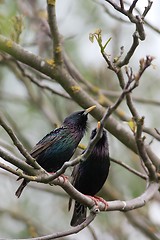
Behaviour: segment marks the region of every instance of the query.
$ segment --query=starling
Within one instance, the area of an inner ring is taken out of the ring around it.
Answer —
[[[75,188],[80,192],[83,194],[93,196],[99,192],[106,180],[108,176],[110,164],[109,153],[109,149],[107,135],[107,133],[104,129],[102,135],[100,139],[96,144],[89,157],[83,162],[81,162],[77,165],[75,167],[72,174],[73,178],[72,183]],[[76,201],[75,202],[74,210],[71,222],[71,226],[76,226],[84,222],[86,218],[87,208],[87,207]],[[94,129],[91,135],[91,139],[93,139],[96,134],[97,130],[98,129]],[[69,208],[70,210],[71,204],[71,200],[70,198]]]
[[[62,126],[52,131],[48,134],[41,140],[37,143],[30,153],[33,158],[35,158],[39,165],[48,172],[51,173],[55,172],[60,169],[65,162],[70,160],[70,159],[73,155],[79,143],[84,135],[85,131],[87,127],[87,122],[88,116],[87,118],[88,113],[96,107],[97,106],[93,106],[85,110],[73,113],[64,119]],[[24,188],[28,183],[30,181],[28,181],[24,179],[23,181],[17,190],[15,194],[18,198],[19,198]]]

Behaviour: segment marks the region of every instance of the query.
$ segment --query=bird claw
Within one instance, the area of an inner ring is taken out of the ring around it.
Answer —
[[[105,205],[104,210],[106,211],[108,208],[108,203],[102,198],[98,196],[93,196],[85,195],[92,199],[95,203],[95,205],[99,206],[98,205],[99,201],[100,202],[104,204]]]
[[[69,177],[62,174],[63,175],[60,175],[57,179],[61,182],[63,178],[63,184],[67,182],[65,181],[68,181]]]
[[[63,184],[67,182],[65,181],[68,181],[69,177],[62,174],[63,175],[58,176],[56,179],[60,182],[64,181],[63,182]],[[56,173],[54,172],[50,172],[50,174],[54,175]],[[49,183],[52,187],[54,184],[50,183]],[[63,179],[63,180],[62,181],[62,179]]]
[[[98,200],[98,201],[103,203],[105,206],[104,210],[106,211],[108,209],[108,205],[107,201],[106,201],[102,198],[98,196],[94,196],[94,198]]]

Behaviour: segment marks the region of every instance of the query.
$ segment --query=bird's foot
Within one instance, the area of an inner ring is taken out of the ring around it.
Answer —
[[[87,196],[94,201],[97,206],[98,206],[98,205],[99,202],[103,203],[105,207],[104,208],[105,212],[106,211],[108,207],[108,203],[102,198],[97,196],[93,196],[85,195]]]
[[[98,201],[94,196],[86,195],[84,195],[88,197],[96,203],[94,204],[98,206]]]
[[[54,175],[56,173],[54,172],[49,172],[49,174]],[[50,187],[51,186],[55,185],[53,183],[49,183]]]
[[[67,182],[65,181],[68,181],[69,177],[62,174],[56,178],[56,180],[57,178],[59,182],[62,182],[63,180],[63,184]],[[55,173],[56,172],[51,172],[48,174],[54,175]],[[51,186],[55,184],[49,183]]]
[[[105,206],[104,210],[106,211],[108,207],[108,205],[107,201],[106,201],[102,198],[98,196],[94,196],[94,197],[97,201],[102,202]]]
[[[63,178],[63,184],[67,182],[69,178],[69,177],[62,174],[62,175],[59,176],[58,179],[61,183],[62,180]]]

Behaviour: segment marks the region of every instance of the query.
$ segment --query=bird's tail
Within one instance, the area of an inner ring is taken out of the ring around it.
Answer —
[[[30,181],[28,181],[24,179],[19,187],[15,193],[15,195],[19,198],[23,190],[29,182]],[[18,180],[19,180],[19,179],[18,178]]]
[[[87,207],[81,204],[76,201],[75,202],[74,210],[72,218],[70,225],[74,227],[82,223],[86,220]]]

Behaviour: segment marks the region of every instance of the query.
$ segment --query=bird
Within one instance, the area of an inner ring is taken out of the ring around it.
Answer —
[[[39,165],[49,173],[51,173],[55,172],[61,168],[65,162],[70,160],[70,159],[73,155],[79,143],[83,137],[87,128],[88,113],[93,110],[96,106],[94,105],[82,111],[78,111],[73,113],[64,119],[62,126],[53,130],[49,133],[36,144],[31,151],[30,154],[36,160]],[[24,179],[19,187],[15,193],[15,195],[19,198],[22,192],[25,187],[29,182],[29,181]],[[17,180],[21,179],[21,177],[20,176]]]
[[[88,196],[92,196],[92,200],[94,197],[106,203],[105,200],[99,197],[95,197],[95,196],[100,190],[104,184],[107,178],[109,173],[110,163],[109,152],[109,148],[107,134],[106,130],[103,129],[103,131],[101,137],[94,147],[91,153],[88,158],[84,161],[80,162],[79,164],[75,166],[73,170],[71,183],[75,188],[76,189],[83,194]],[[70,224],[70,225],[74,227],[82,223],[86,220],[87,209],[88,208],[77,201],[75,201],[74,209],[72,218]],[[92,131],[90,139],[91,140],[94,138],[97,132],[98,127]],[[70,211],[72,199],[70,197],[69,205],[69,209]]]

